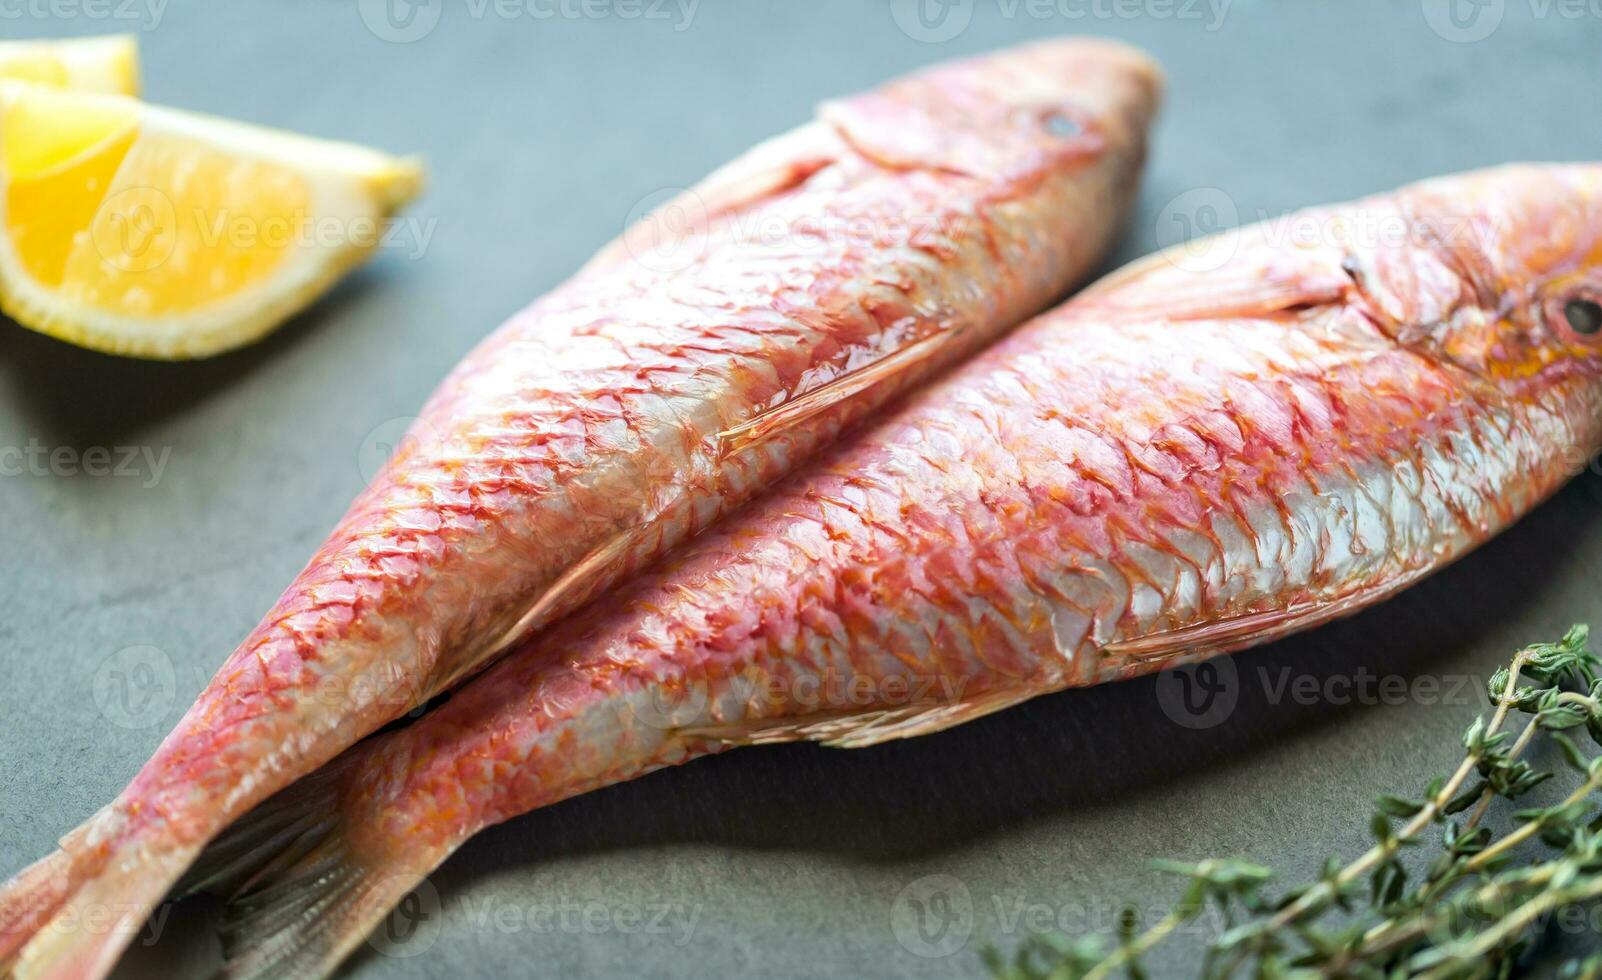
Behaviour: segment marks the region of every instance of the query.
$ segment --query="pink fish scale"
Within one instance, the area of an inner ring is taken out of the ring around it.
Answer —
[[[1180,292],[1181,316],[1103,319],[1099,311],[1140,308],[1141,277],[1035,323],[748,509],[734,525],[711,531],[671,564],[632,583],[614,600],[565,622],[481,679],[418,728],[463,738],[443,751],[472,754],[487,730],[499,733],[496,760],[517,774],[473,791],[481,811],[430,809],[432,775],[413,774],[351,801],[350,827],[389,808],[409,808],[408,839],[446,850],[480,826],[595,785],[598,771],[618,778],[699,753],[772,737],[829,737],[839,719],[792,695],[799,682],[838,672],[877,683],[932,673],[975,704],[1143,672],[1179,656],[1234,648],[1257,638],[1228,625],[1317,607],[1300,625],[1356,608],[1453,559],[1515,519],[1566,479],[1572,448],[1602,446],[1602,357],[1552,359],[1528,378],[1466,369],[1456,348],[1420,349],[1357,281],[1330,302],[1335,270],[1304,270],[1318,303],[1301,307],[1292,292],[1254,298],[1249,317],[1209,320],[1194,316],[1194,293]],[[668,706],[705,703],[701,716],[668,726],[631,723],[627,707],[646,692]],[[388,772],[406,734],[374,747],[366,766]],[[780,680],[778,699],[750,694],[750,679]],[[855,705],[860,726],[894,704]],[[1448,296],[1448,284],[1413,277],[1413,288]],[[1197,630],[1188,645],[1162,645]]]
[[[1059,296],[1103,255],[1134,190],[1161,81],[1147,58],[1107,42],[1060,40],[945,67],[821,109],[818,118],[718,171],[672,206],[690,216],[679,268],[659,268],[629,234],[479,345],[446,378],[406,440],[117,801],[86,827],[105,845],[54,857],[71,865],[76,897],[150,908],[207,840],[263,799],[620,581],[768,486],[903,391],[966,356]],[[596,717],[581,728],[510,734],[487,743],[488,757],[530,752],[534,742],[579,743],[562,773],[533,776],[523,794],[561,794],[629,770],[637,756],[684,757],[684,742]],[[654,652],[545,688],[568,719],[603,690],[672,680]],[[123,939],[38,931],[24,956],[63,975],[98,974]],[[841,667],[852,618],[834,615],[813,657],[825,670]],[[991,622],[965,629],[985,651],[1007,641]],[[622,745],[616,764],[593,744]],[[729,584],[713,576],[705,585],[714,595]]]

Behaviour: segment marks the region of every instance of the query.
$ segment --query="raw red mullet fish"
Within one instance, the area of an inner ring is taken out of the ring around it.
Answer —
[[[754,150],[665,207],[479,346],[445,381],[402,446],[259,626],[249,635],[123,794],[0,893],[0,958],[20,977],[88,978],[105,974],[139,922],[211,837],[254,804],[503,652],[513,643],[711,523],[911,383],[977,349],[1060,295],[1102,256],[1133,194],[1161,81],[1147,57],[1114,43],[1064,39],[936,68],[821,108],[818,120]],[[74,926],[83,907],[110,911],[111,925],[92,931]]]
[[[679,552],[670,563],[542,634],[412,726],[367,742],[241,821],[208,858],[210,885],[235,893],[228,938],[234,976],[304,976],[329,972],[426,873],[481,828],[567,797],[732,746],[805,739],[853,747],[940,729],[1050,691],[1116,679],[1273,639],[1364,608],[1462,556],[1554,492],[1602,443],[1602,165],[1529,165],[1444,178],[1350,205],[1317,209],[1137,263],[1016,333]]]

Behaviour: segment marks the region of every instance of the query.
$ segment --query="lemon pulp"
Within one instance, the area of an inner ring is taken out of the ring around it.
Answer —
[[[200,356],[253,340],[310,300],[376,245],[383,218],[418,192],[420,167],[371,150],[151,107],[130,99],[0,82],[0,163],[4,169],[4,247],[0,249],[0,300],[19,322],[70,341],[106,351],[154,357]]]

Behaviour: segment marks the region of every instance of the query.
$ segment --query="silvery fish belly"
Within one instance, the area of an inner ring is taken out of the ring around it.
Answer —
[[[1060,295],[1102,257],[1132,196],[1161,85],[1147,57],[1113,43],[1063,39],[933,69],[822,107],[815,122],[761,146],[678,197],[600,254],[572,280],[509,321],[448,376],[399,450],[120,798],[0,895],[0,962],[19,952],[19,976],[99,976],[112,966],[126,934],[92,936],[39,926],[85,902],[127,909],[136,922],[209,838],[256,802],[501,653],[510,645],[715,520],[909,385],[977,349]]]
[[[210,886],[245,886],[231,908],[232,971],[242,976],[330,970],[417,880],[480,828],[568,796],[729,746],[805,738],[849,747],[936,730],[1048,691],[1106,681],[1276,638],[1367,606],[1457,558],[1537,505],[1602,444],[1602,166],[1526,165],[1443,178],[1362,202],[1311,211],[1153,257],[1120,272],[1014,334],[627,587],[535,639],[411,727],[366,743],[245,820],[208,861]]]

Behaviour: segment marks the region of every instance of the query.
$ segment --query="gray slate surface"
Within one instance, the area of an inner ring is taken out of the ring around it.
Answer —
[[[842,0],[700,3],[687,23],[670,3],[663,18],[501,16],[482,0],[449,0],[433,31],[412,43],[387,42],[363,24],[373,2],[140,0],[111,8],[38,0],[31,16],[0,18],[0,33],[33,36],[141,29],[150,99],[428,156],[434,189],[411,213],[433,236],[413,234],[265,344],[208,363],[165,365],[101,358],[0,323],[0,447],[144,447],[166,466],[140,463],[137,477],[0,477],[0,873],[10,874],[117,792],[340,515],[374,460],[447,369],[498,321],[572,272],[648,194],[689,183],[759,139],[805,119],[813,103],[934,60],[1049,34],[1092,32],[1135,40],[1165,62],[1173,84],[1142,201],[1118,262],[1172,240],[1177,213],[1225,202],[1240,222],[1385,189],[1428,175],[1511,160],[1597,157],[1602,13],[1542,0],[1484,0],[1478,21],[1452,26],[1439,0],[1236,0],[1222,18],[1185,0],[956,3],[917,40],[896,25],[913,7]],[[1174,886],[1145,872],[1147,858],[1246,854],[1299,874],[1363,845],[1366,801],[1381,790],[1412,791],[1452,760],[1455,735],[1480,708],[1479,683],[1516,646],[1602,612],[1602,477],[1587,475],[1487,548],[1379,610],[1236,659],[1236,705],[1199,730],[1176,724],[1172,701],[1153,680],[1055,696],[932,738],[850,753],[803,746],[741,751],[581,798],[486,832],[433,877],[443,908],[424,941],[359,957],[354,976],[961,976],[977,974],[982,943],[1014,944],[1029,924],[1109,929],[1117,898],[1160,907]],[[204,907],[181,907],[157,944],[124,962],[128,977],[201,969],[213,954]],[[1413,694],[1342,700],[1341,679],[1395,675]],[[1337,696],[1276,696],[1284,671]],[[1178,971],[1201,939],[1191,935],[1157,964]]]

